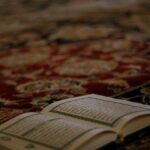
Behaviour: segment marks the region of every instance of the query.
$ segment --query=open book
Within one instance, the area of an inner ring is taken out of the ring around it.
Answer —
[[[40,113],[26,113],[18,116],[1,125],[0,128],[0,149],[5,150],[48,150],[52,149],[79,150],[92,150],[103,147],[108,144],[124,138],[129,135],[138,131],[146,127],[150,126],[150,107],[145,105],[130,102],[123,100],[119,100],[93,94],[82,96],[60,101],[52,104],[48,106]]]

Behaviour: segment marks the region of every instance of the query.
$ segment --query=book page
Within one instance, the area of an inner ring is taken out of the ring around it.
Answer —
[[[139,114],[138,115],[148,112],[146,113],[150,114],[150,107],[148,106],[143,105],[125,101],[123,100],[119,100],[103,96],[99,96],[92,94],[91,95],[81,96],[82,97],[73,98],[59,102],[53,104],[48,106],[48,107],[43,110],[43,113],[47,113],[51,112],[66,116],[70,116],[71,117],[80,119],[92,122],[99,124],[103,124],[107,126],[113,127],[117,125],[119,121],[126,117],[127,115],[128,121],[132,115],[133,116],[135,117],[135,114]]]
[[[105,132],[105,130],[103,129],[99,129],[94,126],[92,126],[88,124],[82,124],[78,122],[75,122],[71,120],[65,120],[65,119],[52,116],[48,116],[43,114],[37,113],[26,113],[24,114],[19,116],[11,120],[0,126],[0,145],[1,145],[7,148],[11,148],[13,150],[25,150],[30,149],[37,150],[64,149],[68,149],[66,148],[70,146],[71,143],[71,148],[74,148],[84,143],[96,134]],[[76,144],[72,145],[75,141]]]

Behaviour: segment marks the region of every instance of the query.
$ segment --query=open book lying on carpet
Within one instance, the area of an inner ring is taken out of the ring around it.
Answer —
[[[117,141],[122,141],[125,137],[134,133],[146,127],[150,126],[150,107],[145,105],[130,102],[106,97],[93,94],[89,94],[91,95],[82,96],[61,101],[52,104],[47,107],[40,113],[26,113],[16,117],[5,123],[0,126],[0,149],[23,150],[46,150],[55,149],[76,150],[74,149],[83,150],[93,150],[104,146],[110,143]]]

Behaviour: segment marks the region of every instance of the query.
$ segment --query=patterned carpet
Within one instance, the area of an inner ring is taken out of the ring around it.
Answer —
[[[84,1],[61,1],[57,1],[40,0],[36,1],[32,0],[27,3],[23,0],[14,2],[10,1],[9,5],[3,0],[0,3],[0,16],[1,20],[0,25],[0,100],[0,124],[21,113],[32,111],[39,111],[49,104],[62,99],[92,93],[121,98],[141,103],[150,104],[150,90],[149,86],[150,74],[150,53],[149,36],[150,14],[148,10],[150,6],[138,0],[130,10],[129,5],[126,1],[123,5],[119,4],[111,9],[104,2],[95,9],[89,10],[89,5],[81,7]],[[117,149],[134,149],[137,143],[140,149],[147,148],[150,138],[144,137],[141,145],[141,139],[134,142],[128,145],[124,145]]]

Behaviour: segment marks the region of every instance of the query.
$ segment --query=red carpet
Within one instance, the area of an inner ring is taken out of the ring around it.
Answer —
[[[148,42],[140,40],[135,40],[132,38],[120,37],[122,38],[110,39],[105,39],[90,41],[80,42],[69,44],[60,45],[60,46],[54,44],[48,46],[27,48],[27,47],[0,52],[0,90],[1,122],[2,122],[21,113],[28,111],[36,111],[40,110],[47,105],[55,101],[66,98],[91,93],[101,94],[108,96],[112,96],[128,89],[146,82],[146,81],[150,80],[150,61],[146,54],[146,53],[149,48]]]

